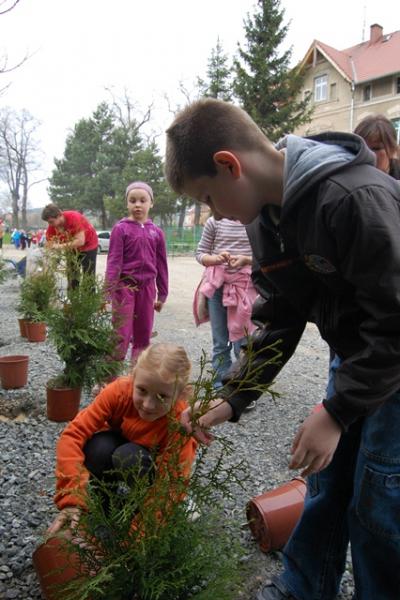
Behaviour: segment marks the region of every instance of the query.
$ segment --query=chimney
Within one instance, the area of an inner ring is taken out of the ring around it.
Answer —
[[[374,24],[370,26],[370,43],[373,44],[377,42],[383,35],[383,27],[378,24]]]

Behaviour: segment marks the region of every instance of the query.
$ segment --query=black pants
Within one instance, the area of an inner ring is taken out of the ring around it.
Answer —
[[[97,252],[97,248],[92,250],[81,252],[79,252],[78,257],[79,266],[78,270],[90,274],[95,275],[96,269]],[[68,289],[76,289],[79,285],[79,273],[75,267],[68,273]]]
[[[118,431],[111,430],[96,433],[92,437],[85,445],[83,449],[85,456],[85,466],[93,475],[99,479],[103,479],[107,477],[107,472],[117,469],[128,469],[136,467],[140,467],[139,475],[144,476],[151,473],[153,469],[153,462],[150,451],[146,448],[142,446],[129,441]]]

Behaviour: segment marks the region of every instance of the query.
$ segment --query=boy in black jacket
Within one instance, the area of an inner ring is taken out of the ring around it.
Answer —
[[[255,317],[260,326],[252,337],[255,351],[281,339],[283,359],[280,365],[263,365],[262,380],[270,383],[293,353],[308,321],[315,322],[327,343],[342,360],[336,375],[333,394],[323,402],[323,407],[305,420],[294,439],[290,466],[309,478],[304,514],[284,550],[284,573],[271,585],[267,585],[258,593],[258,600],[293,598],[300,600],[333,600],[337,595],[350,539],[357,600],[396,600],[400,593],[400,393],[400,184],[375,168],[374,157],[360,138],[352,134],[330,133],[310,138],[288,137],[275,148],[246,113],[231,104],[208,98],[192,104],[178,114],[167,133],[166,174],[171,187],[215,208],[221,214],[247,224],[254,257],[254,279],[263,301],[257,305]],[[246,405],[257,397],[257,393],[230,394],[228,384],[225,401],[217,401],[212,409],[200,418],[196,436],[207,444],[213,439],[206,429],[227,420],[237,421]],[[240,378],[246,360],[244,356],[231,379]],[[182,422],[190,432],[190,414],[186,414]],[[257,358],[262,365],[268,357],[267,349]]]

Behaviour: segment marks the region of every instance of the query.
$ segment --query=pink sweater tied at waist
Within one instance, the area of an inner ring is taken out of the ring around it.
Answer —
[[[251,281],[251,266],[246,266],[235,272],[230,273],[221,265],[206,267],[201,280],[195,292],[193,304],[193,312],[195,323],[197,326],[209,320],[206,298],[212,298],[216,290],[223,286],[223,294],[222,303],[227,309],[227,323],[230,341],[234,342],[251,333],[257,328],[251,321],[252,306],[257,295],[257,293]]]

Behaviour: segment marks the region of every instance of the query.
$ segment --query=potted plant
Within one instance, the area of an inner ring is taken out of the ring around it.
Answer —
[[[36,272],[26,277],[21,285],[20,296],[20,300],[17,309],[21,316],[20,323],[20,329],[22,337],[25,333],[29,341],[34,342],[44,341],[46,337],[46,329],[45,316],[49,307],[56,297],[57,287],[56,282],[55,271],[51,261],[48,263],[43,262]]]
[[[50,420],[65,421],[74,417],[79,408],[81,389],[90,390],[95,383],[101,383],[118,374],[121,368],[121,362],[113,359],[116,337],[111,319],[111,314],[106,307],[104,286],[93,274],[81,273],[78,287],[68,289],[66,298],[60,296],[59,301],[50,306],[46,313],[49,338],[56,348],[58,355],[64,366],[62,373],[47,382],[47,415]]]
[[[224,510],[227,500],[234,498],[236,486],[246,487],[248,468],[243,459],[234,460],[234,447],[221,433],[216,436],[212,448],[201,445],[189,480],[181,474],[177,466],[184,438],[174,435],[179,425],[171,420],[169,442],[164,451],[168,461],[159,470],[157,459],[151,481],[133,469],[116,469],[110,479],[97,481],[94,477],[83,494],[86,508],[69,531],[60,532],[57,537],[48,539],[35,550],[33,557],[33,563],[39,578],[44,596],[50,600],[99,600],[104,597],[110,600],[208,600],[235,600],[243,587],[246,576],[246,562],[241,561],[243,550],[240,544],[240,522],[232,512],[230,518]],[[211,401],[218,397],[214,387],[215,376],[203,356],[200,376],[193,385],[192,402],[200,401],[199,413],[207,410]],[[257,367],[251,367],[237,387],[273,392],[252,379],[257,378]],[[280,353],[271,346],[271,354],[276,358]],[[181,498],[178,503],[170,498]]]

